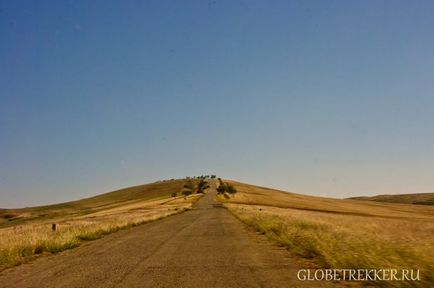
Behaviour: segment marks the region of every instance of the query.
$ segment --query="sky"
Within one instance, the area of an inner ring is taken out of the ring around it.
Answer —
[[[88,1],[0,1],[0,208],[32,206],[79,199],[125,187],[166,179],[213,173],[224,178],[306,194],[340,198],[363,195],[434,192],[434,1]]]

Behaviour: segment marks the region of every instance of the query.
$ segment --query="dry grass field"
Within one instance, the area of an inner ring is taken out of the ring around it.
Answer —
[[[76,247],[83,241],[96,239],[113,232],[158,219],[190,209],[200,195],[194,194],[187,197],[180,196],[186,180],[173,180],[128,188],[73,202],[40,207],[6,210],[0,210],[0,255],[0,270],[20,264],[38,256],[54,253]],[[56,223],[57,227],[55,232],[51,231],[51,223]],[[177,197],[172,197],[172,193],[177,193]]]
[[[378,269],[386,268],[401,269],[420,269],[421,280],[416,282],[394,281],[373,283],[378,286],[397,287],[434,287],[434,206],[421,205],[383,203],[371,201],[351,200],[344,200],[307,196],[248,185],[231,181],[227,181],[235,186],[238,192],[229,198],[220,197],[220,201],[224,202],[231,212],[242,221],[273,240],[286,247],[295,254],[311,259],[321,267],[327,268]]]
[[[365,200],[382,202],[397,203],[415,204],[422,205],[434,205],[434,193],[420,193],[416,194],[406,194],[384,195],[380,195],[368,197],[354,197],[348,199],[361,200]]]

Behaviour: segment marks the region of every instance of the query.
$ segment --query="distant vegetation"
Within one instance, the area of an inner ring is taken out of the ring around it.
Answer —
[[[224,193],[234,194],[238,191],[236,189],[232,184],[224,183],[220,178],[218,179],[219,183],[219,187],[218,185],[217,190],[218,194],[226,194]]]
[[[204,191],[210,187],[207,181],[205,181],[202,179],[201,179],[198,184],[197,187],[197,193],[204,193]]]
[[[215,179],[216,177],[216,175],[201,175],[199,176],[186,176],[186,179],[203,179],[201,180],[210,179]]]
[[[195,187],[195,182],[189,179],[188,179],[183,186],[182,193],[181,191],[182,195],[187,196],[193,194],[193,191]]]
[[[203,176],[193,177],[186,177],[186,182],[183,187],[182,194],[182,195],[186,196],[194,194],[203,194],[210,187],[208,181],[205,180],[208,179],[213,179],[217,176],[213,175],[201,175]]]

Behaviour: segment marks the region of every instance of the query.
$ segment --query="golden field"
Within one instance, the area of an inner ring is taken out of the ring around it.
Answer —
[[[379,269],[387,268],[400,269],[420,269],[421,281],[394,281],[371,283],[377,286],[400,287],[434,287],[434,207],[426,205],[396,204],[368,201],[332,199],[295,194],[228,181],[234,185],[238,192],[228,199],[223,197],[219,198],[232,213],[243,222],[285,247],[294,254],[310,259],[320,267],[324,268]]]
[[[96,239],[119,230],[138,225],[191,209],[193,204],[201,195],[195,194],[183,198],[180,193],[185,182],[184,180],[174,180],[128,188],[77,201],[47,206],[30,208],[7,210],[0,210],[0,217],[4,220],[0,225],[0,270],[20,264],[40,255],[55,253],[78,246],[81,242]],[[57,228],[55,232],[51,231],[51,223],[57,223]],[[172,197],[172,193],[177,193],[177,197]]]

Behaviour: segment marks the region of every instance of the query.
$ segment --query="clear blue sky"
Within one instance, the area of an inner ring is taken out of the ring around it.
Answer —
[[[432,192],[434,186],[434,1],[120,1],[8,1],[0,0],[0,207],[18,207],[72,200],[128,186],[164,179],[212,173],[223,177],[306,194],[340,197],[386,193]]]

